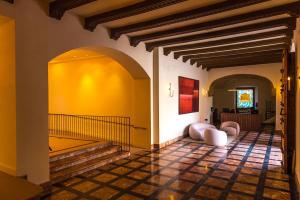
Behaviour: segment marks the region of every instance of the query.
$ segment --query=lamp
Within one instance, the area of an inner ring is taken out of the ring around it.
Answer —
[[[172,83],[169,83],[169,97],[173,97],[174,95],[174,90],[172,88]]]

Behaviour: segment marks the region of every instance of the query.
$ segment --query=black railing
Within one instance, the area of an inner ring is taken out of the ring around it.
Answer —
[[[48,114],[49,124],[49,135],[56,136],[75,138],[82,139],[90,139],[111,141],[113,144],[121,146],[123,151],[130,151],[130,128],[133,127],[130,123],[130,117],[110,116],[102,116],[80,115],[58,114]]]

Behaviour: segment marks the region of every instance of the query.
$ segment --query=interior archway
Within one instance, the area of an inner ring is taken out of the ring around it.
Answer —
[[[100,117],[126,117],[130,118],[131,129],[130,127],[130,141],[131,146],[136,147],[149,149],[151,147],[150,88],[150,79],[143,69],[134,59],[119,51],[104,47],[86,47],[71,50],[60,55],[51,60],[48,65],[49,99],[49,113],[54,114],[97,116]],[[113,124],[123,123],[121,118],[106,118],[102,121],[112,120]],[[133,128],[134,126],[142,127],[137,129]]]
[[[253,88],[254,92],[254,100],[255,106],[262,118],[264,120],[274,117],[275,122],[276,108],[276,90],[272,82],[268,79],[264,77],[256,75],[244,74],[238,74],[234,75],[225,76],[214,81],[211,83],[208,94],[213,97],[213,107],[218,110],[214,112],[218,115],[213,117],[219,119],[219,114],[225,110],[229,112],[236,109],[236,88]]]

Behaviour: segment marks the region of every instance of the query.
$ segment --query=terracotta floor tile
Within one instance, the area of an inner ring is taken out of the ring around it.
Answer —
[[[219,199],[220,196],[222,192],[220,190],[212,188],[208,186],[201,186],[196,192],[195,194],[199,196],[204,197],[211,199]]]
[[[154,172],[160,169],[161,169],[161,167],[157,165],[149,164],[150,165],[145,165],[147,166],[140,168],[143,170],[151,172]]]
[[[153,175],[155,176],[151,176],[148,180],[147,178],[147,182],[148,182],[160,185],[165,185],[171,178],[171,177],[160,175]]]
[[[136,181],[126,178],[122,178],[120,179],[119,179],[111,183],[111,185],[124,189],[126,189],[136,183]]]
[[[270,171],[268,171],[266,177],[267,175],[267,178],[277,179],[282,180],[286,180],[286,182],[289,178],[288,175],[281,173],[274,172]]]
[[[162,170],[161,169],[160,174],[172,177],[177,176],[180,172],[181,171],[176,169],[170,168],[166,168]]]
[[[282,200],[290,200],[291,198],[291,196],[289,192],[285,192],[278,190],[271,189],[267,188],[264,189],[263,197],[271,199]]]
[[[181,200],[183,196],[183,195],[177,192],[171,190],[165,189],[163,190],[159,193],[157,198],[155,199],[160,200]]]
[[[191,181],[196,183],[200,181],[203,177],[203,175],[199,174],[198,174],[187,172],[184,173],[179,175],[179,179],[181,179]]]
[[[99,186],[99,185],[89,181],[84,181],[84,182],[77,184],[71,187],[74,189],[81,192],[85,193]]]
[[[145,196],[149,196],[153,193],[159,188],[157,187],[152,185],[146,184],[142,183],[144,184],[141,184],[132,189],[132,191],[143,195]]]
[[[198,166],[195,166],[191,168],[190,171],[202,174],[207,174],[210,170],[210,168],[208,167],[204,167],[200,166],[202,167]]]
[[[150,176],[150,174],[146,172],[139,171],[135,171],[127,175],[129,177],[140,180],[145,178],[149,176]]]
[[[217,167],[220,169],[227,171],[232,171],[232,172],[236,170],[237,168],[237,166],[229,165],[225,164],[221,164]]]
[[[239,174],[237,180],[238,181],[243,183],[247,183],[258,184],[259,180],[259,177],[255,176],[247,175],[243,174]]]
[[[254,175],[259,176],[260,176],[261,172],[261,170],[260,169],[256,169],[245,167],[241,169],[241,173]]]
[[[179,162],[188,164],[192,164],[196,162],[197,162],[197,160],[192,158],[184,158],[186,157],[182,158],[179,160]]]
[[[138,168],[144,165],[144,163],[133,161],[132,161],[128,163],[124,166],[134,168]]]
[[[192,188],[194,185],[195,184],[186,181],[180,180],[175,180],[169,187],[169,188],[180,191],[185,192],[189,192]]]
[[[223,162],[223,163],[231,165],[238,165],[242,162],[241,161],[232,159],[225,159]]]
[[[198,162],[197,165],[207,167],[213,167],[217,164],[214,162],[212,162],[203,160],[203,161]]]
[[[67,191],[64,190],[64,191],[59,192],[51,196],[51,200],[63,200],[61,199],[67,200],[71,200],[76,198],[77,196],[77,195],[71,192]]]
[[[112,198],[114,195],[118,194],[118,191],[109,187],[102,187],[104,188],[100,188],[90,194],[90,196],[94,197],[98,199],[103,199],[103,200]]]
[[[156,164],[162,166],[166,166],[171,163],[169,162],[171,161],[160,159],[153,162],[153,164]]]
[[[252,195],[255,195],[256,191],[256,186],[254,186],[247,184],[238,183],[234,183],[233,187],[232,188],[233,191],[236,191]]]
[[[239,194],[231,192],[228,194],[228,196],[226,200],[253,200],[256,198],[253,196],[243,194]]]
[[[212,174],[212,176],[217,177],[228,179],[230,179],[232,177],[233,173],[231,172],[229,172],[221,170],[215,170]]]
[[[136,196],[129,194],[123,194],[122,196],[117,199],[118,200],[141,200],[143,199]]]
[[[267,188],[265,188],[264,191],[263,197],[271,199],[283,200],[287,200],[291,199],[291,194],[288,192],[284,192],[279,190],[275,190]]]
[[[290,190],[289,186],[289,182],[282,181],[269,179],[266,179],[265,184],[265,186],[272,187],[275,189],[281,189],[289,191]]]
[[[111,172],[122,175],[127,173],[131,171],[132,171],[132,169],[125,167],[119,167],[117,168],[116,168],[112,170],[111,171]]]
[[[172,161],[177,159],[180,157],[168,155],[166,156],[164,156],[163,159]]]
[[[225,188],[227,184],[229,182],[222,179],[209,177],[205,182],[204,184],[209,186],[213,186],[218,188],[225,189]]]
[[[108,173],[104,173],[102,174],[101,174],[93,178],[94,179],[100,182],[104,182],[105,183],[110,181],[118,177],[118,176]]]
[[[71,178],[63,182],[62,184],[67,187],[74,184],[79,182],[83,180],[82,179],[77,177],[73,177],[75,178]]]
[[[189,164],[181,163],[176,163],[178,162],[175,163],[170,165],[169,167],[172,168],[180,170],[184,170],[189,167],[191,166]]]

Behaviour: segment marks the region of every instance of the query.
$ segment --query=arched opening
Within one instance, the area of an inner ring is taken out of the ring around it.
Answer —
[[[0,170],[13,175],[17,175],[17,152],[16,119],[16,78],[15,55],[15,21],[12,19],[4,16],[0,16],[0,80],[0,139]]]
[[[122,150],[127,151],[138,148],[148,149],[151,147],[150,108],[150,79],[139,64],[125,54],[115,50],[107,48],[80,48],[69,51],[58,56],[49,62],[48,68],[49,100],[49,141],[50,159],[60,154],[80,149],[84,146],[90,146],[95,143],[110,142],[115,146],[119,146]],[[50,162],[50,175],[52,166]]]
[[[212,116],[214,123],[218,124],[220,121],[220,113],[225,112],[238,113],[240,108],[240,112],[245,111],[254,113],[259,114],[262,121],[269,120],[269,122],[275,124],[276,106],[276,90],[270,80],[264,77],[256,75],[244,74],[238,74],[234,75],[231,75],[220,78],[212,82],[209,89],[209,96],[213,96],[213,114]],[[249,95],[250,99],[246,99],[244,102],[240,101],[239,96],[239,92],[241,93],[244,91],[249,91]]]

